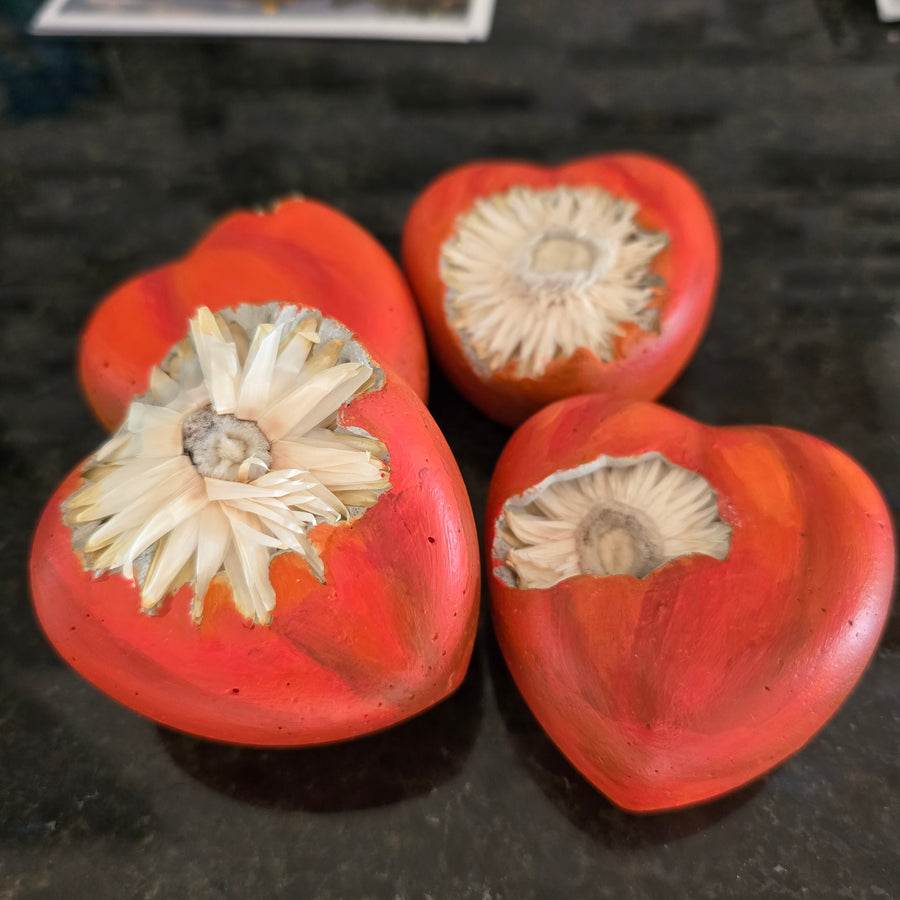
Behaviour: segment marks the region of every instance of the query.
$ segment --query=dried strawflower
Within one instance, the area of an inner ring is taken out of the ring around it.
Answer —
[[[573,471],[558,473],[524,496],[507,501],[499,528],[502,555],[514,583],[519,588],[547,588],[575,575],[631,575],[641,579],[671,560],[696,553],[724,560],[728,554],[731,529],[718,515],[716,494],[702,476],[674,464],[655,452],[633,459],[603,458]]]
[[[152,373],[149,392],[131,404],[122,427],[85,465],[82,485],[64,504],[64,516],[85,566],[96,573],[119,573],[139,583],[142,609],[151,610],[183,583],[194,582],[193,617],[202,618],[204,596],[213,578],[225,575],[236,607],[249,620],[268,622],[275,605],[275,593],[268,579],[269,562],[275,553],[291,550],[304,558],[320,581],[326,578],[324,566],[307,534],[315,524],[345,522],[360,508],[371,507],[389,486],[386,447],[370,435],[351,433],[337,426],[336,412],[348,399],[377,386],[380,375],[345,329],[306,310],[276,304],[248,305],[214,314],[202,307],[191,320],[189,334]]]
[[[652,330],[658,317],[653,305],[661,281],[650,271],[650,263],[667,244],[666,234],[641,229],[635,218],[639,206],[593,186],[571,187],[562,185],[545,191],[523,186],[476,200],[472,208],[458,219],[454,235],[442,248],[440,273],[447,286],[448,320],[459,332],[476,363],[497,372],[514,359],[519,377],[539,378],[553,359],[570,357],[580,346],[588,349],[604,362],[615,358],[613,343],[626,321]]]

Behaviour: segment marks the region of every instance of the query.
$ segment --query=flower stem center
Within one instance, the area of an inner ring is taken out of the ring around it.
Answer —
[[[271,464],[271,448],[268,440],[255,422],[239,419],[231,414],[217,414],[208,406],[197,410],[186,418],[183,427],[183,446],[198,472],[205,477],[244,482],[252,481],[268,471]]]
[[[593,508],[577,527],[575,535],[577,551],[582,571],[587,574],[598,575],[632,575],[638,578],[643,578],[664,562],[661,538],[651,519],[639,510],[613,500],[607,500]]]
[[[532,245],[527,263],[527,269],[530,276],[542,280],[574,281],[583,278],[595,279],[603,276],[615,262],[615,250],[610,242],[597,240],[569,229],[551,229],[543,233]]]

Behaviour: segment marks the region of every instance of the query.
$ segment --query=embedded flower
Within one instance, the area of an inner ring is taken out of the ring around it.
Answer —
[[[73,545],[90,571],[120,573],[139,584],[142,609],[151,610],[184,583],[194,582],[193,618],[201,619],[206,591],[215,576],[226,576],[236,608],[250,620],[267,623],[276,601],[268,575],[269,560],[278,552],[293,551],[304,558],[320,582],[325,580],[324,565],[307,534],[315,524],[344,522],[376,502],[389,487],[386,446],[374,437],[341,428],[336,414],[341,406],[360,393],[377,387],[381,375],[344,328],[307,310],[271,303],[212,313],[202,307],[190,321],[190,333],[151,374],[149,391],[130,405],[124,424],[84,467],[83,484],[63,505],[65,520],[73,532]]]
[[[658,327],[658,312],[653,305],[661,282],[650,270],[652,260],[669,242],[665,234],[643,230],[635,221],[638,204],[616,197],[601,188],[560,186],[546,191],[520,186],[479,200],[457,220],[455,232],[442,248],[440,273],[447,290],[446,301],[449,319],[477,364],[496,372],[515,359],[519,377],[539,378],[553,359],[569,357],[582,346],[604,361],[615,359],[615,338],[622,334],[622,324],[628,322],[650,331]]]
[[[554,475],[525,495],[507,501],[501,518],[495,555],[505,564],[497,574],[518,588],[547,588],[576,575],[630,575],[641,579],[673,559],[692,554],[703,554],[723,561],[729,553],[731,529],[718,515],[717,496],[703,477],[671,463],[656,452],[629,459],[602,457],[590,465]]]

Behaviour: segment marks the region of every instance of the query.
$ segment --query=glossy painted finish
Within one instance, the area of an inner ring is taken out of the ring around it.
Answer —
[[[433,353],[455,386],[475,405],[499,422],[515,426],[539,408],[564,397],[587,392],[601,392],[634,399],[655,399],[672,383],[693,355],[710,318],[719,269],[719,242],[713,214],[699,189],[683,171],[661,159],[632,152],[587,157],[558,167],[544,167],[509,161],[485,161],[464,165],[440,176],[420,195],[409,213],[403,233],[403,264],[421,308]],[[539,379],[518,377],[514,360],[495,373],[478,373],[469,361],[457,331],[448,322],[445,307],[446,287],[439,274],[441,246],[452,236],[457,218],[471,208],[476,199],[505,191],[519,184],[542,190],[561,185],[594,185],[639,204],[638,223],[646,229],[666,232],[670,243],[655,259],[651,270],[666,283],[660,294],[660,333],[645,332],[627,322],[617,343],[617,359],[605,363],[584,347],[568,358],[554,360]]]
[[[618,806],[635,811],[665,810],[696,803],[733,790],[767,771],[803,746],[837,709],[854,686],[875,651],[889,611],[896,552],[889,513],[875,485],[853,460],[832,446],[809,435],[773,426],[710,428],[655,404],[639,403],[610,408],[601,396],[566,399],[540,412],[517,431],[499,459],[488,499],[486,539],[490,549],[503,503],[557,471],[570,469],[604,454],[625,458],[656,450],[674,463],[701,474],[718,494],[720,516],[733,527],[729,557],[722,562],[701,555],[677,559],[644,578],[578,576],[545,590],[518,590],[489,575],[494,625],[505,657],[520,691],[545,730],[570,761]]]
[[[350,218],[325,204],[302,197],[282,201],[267,212],[236,212],[218,221],[185,258],[138,276],[119,286],[98,305],[84,331],[79,360],[79,376],[89,403],[100,421],[110,429],[117,426],[130,399],[146,389],[149,372],[186,333],[187,321],[198,306],[206,305],[214,311],[228,306],[275,300],[318,308],[358,333],[382,362],[396,370],[423,400],[427,399],[428,373],[424,334],[414,302],[400,269],[373,236]]]
[[[305,745],[336,741],[383,729],[425,710],[455,690],[465,675],[474,642],[478,611],[480,571],[474,520],[459,470],[441,433],[420,400],[400,378],[388,372],[384,388],[356,398],[341,414],[342,422],[378,436],[389,446],[392,488],[359,518],[341,526],[319,525],[309,533],[326,565],[326,584],[319,584],[301,558],[289,553],[274,557],[269,571],[278,600],[271,626],[249,625],[227,600],[227,586],[214,582],[207,595],[203,621],[196,627],[189,616],[189,586],[166,600],[159,615],[141,614],[135,586],[120,575],[96,578],[84,571],[71,546],[71,535],[60,514],[60,503],[78,486],[78,469],[63,482],[45,509],[36,533],[31,556],[32,597],[42,628],[63,659],[109,695],[142,714],[182,731],[218,740],[249,745]]]

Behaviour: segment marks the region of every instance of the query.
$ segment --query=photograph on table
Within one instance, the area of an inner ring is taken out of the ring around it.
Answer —
[[[494,0],[50,0],[40,8],[31,25],[32,33],[45,35],[125,33],[160,34],[259,35],[442,41],[485,41],[490,31]]]

